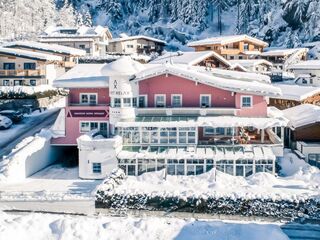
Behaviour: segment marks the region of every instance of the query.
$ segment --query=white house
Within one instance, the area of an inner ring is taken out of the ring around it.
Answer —
[[[238,64],[244,67],[248,72],[267,73],[271,71],[273,64],[270,62],[266,60],[262,59],[244,59],[242,60],[230,60],[228,61],[232,64]]]
[[[107,47],[107,52],[116,53],[137,54],[149,54],[153,52],[161,53],[166,43],[165,41],[158,39],[142,35],[132,36],[128,36],[125,34],[121,34],[119,38],[115,38],[109,41],[109,45]]]
[[[39,37],[39,41],[44,43],[57,44],[75,48],[81,49],[86,51],[87,55],[94,56],[98,56],[105,55],[106,51],[106,47],[108,44],[110,39],[112,39],[112,35],[107,27],[103,27],[99,25],[99,26],[90,27],[82,26],[78,28],[72,27],[50,27],[45,30]]]
[[[307,85],[320,86],[320,60],[307,60],[309,61],[300,62],[289,66],[288,69],[293,72],[296,78],[296,83],[298,84]]]

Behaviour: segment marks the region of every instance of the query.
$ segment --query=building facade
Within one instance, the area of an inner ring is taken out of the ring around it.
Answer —
[[[259,84],[245,77],[229,77],[239,72],[226,71],[224,76],[203,68],[170,64],[156,65],[142,65],[125,56],[116,61],[102,66],[100,75],[108,78],[106,86],[97,88],[91,81],[92,89],[76,87],[70,90],[68,105],[62,118],[66,122],[64,135],[53,140],[52,144],[76,144],[79,149],[80,178],[103,178],[111,171],[110,166],[118,166],[124,169],[127,175],[139,175],[145,172],[166,169],[168,174],[179,175],[189,175],[200,174],[213,168],[233,175],[246,176],[263,171],[275,173],[275,158],[283,156],[283,128],[287,123],[285,119],[274,114],[275,110],[267,107],[268,97],[272,95],[280,95],[281,91],[265,80],[265,76],[259,80]],[[68,87],[68,78],[59,82],[59,87]],[[85,85],[84,80],[72,86]],[[99,135],[107,127],[109,133]],[[101,107],[105,112],[98,113]],[[80,104],[72,107],[72,103]],[[86,136],[79,136],[87,132]]]
[[[46,84],[52,84],[53,80],[59,76],[65,73],[65,69],[62,65],[63,61],[62,57],[56,55],[40,53],[36,52],[18,49],[4,48],[0,48],[0,86],[36,86]]]
[[[110,39],[112,39],[112,35],[108,28],[100,26],[90,27],[82,26],[78,28],[71,27],[67,28],[68,27],[50,27],[46,29],[44,33],[40,35],[39,40],[41,43],[56,44],[71,47],[79,49],[86,51],[88,56],[102,56],[106,54],[106,47],[108,44]]]
[[[110,40],[108,46],[106,46],[106,51],[110,53],[114,53],[135,54],[146,54],[148,55],[152,53],[156,53],[160,54],[163,50],[165,45],[166,45],[166,42],[159,39],[141,35],[135,36],[130,36],[122,35],[122,37]]]
[[[210,38],[188,43],[188,46],[193,48],[197,51],[207,51],[211,50],[216,52],[228,60],[238,60],[245,59],[258,58],[259,56],[268,45],[268,43],[253,37],[246,35],[236,35],[232,36],[226,36],[216,37]]]

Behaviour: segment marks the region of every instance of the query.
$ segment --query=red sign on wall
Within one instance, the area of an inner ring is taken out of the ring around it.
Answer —
[[[99,117],[106,117],[108,116],[108,112],[105,110],[70,110],[71,116],[68,113],[67,117]]]

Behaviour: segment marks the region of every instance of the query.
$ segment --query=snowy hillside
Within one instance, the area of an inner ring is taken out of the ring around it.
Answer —
[[[56,23],[63,25],[91,24],[91,20],[95,24],[107,25],[116,37],[121,31],[130,34],[145,34],[163,39],[170,43],[171,48],[180,47],[188,41],[214,35],[225,34],[247,33],[261,38],[269,42],[273,46],[296,47],[305,42],[316,41],[320,39],[320,2],[316,0],[188,0],[64,0],[34,0],[31,5],[28,0],[0,0],[1,19],[0,24],[0,37],[14,37],[35,36],[35,32],[43,30],[46,26]]]
[[[142,34],[151,35],[166,40],[173,46],[179,43],[184,43],[191,39],[200,39],[210,35],[220,35],[220,28],[223,35],[229,34],[244,33],[257,36],[266,40],[274,46],[283,46],[292,47],[300,45],[303,42],[318,40],[320,31],[318,26],[320,22],[320,2],[317,0],[271,0],[267,1],[263,0],[138,0],[134,1],[130,0],[68,0],[73,3],[76,9],[89,10],[92,16],[94,23],[108,25],[115,35],[125,31],[131,34]]]

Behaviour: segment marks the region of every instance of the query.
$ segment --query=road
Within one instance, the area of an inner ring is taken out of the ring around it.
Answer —
[[[281,228],[284,233],[288,236],[290,240],[320,240],[320,225],[312,224],[301,224],[289,223],[291,224],[282,225]]]
[[[25,138],[34,135],[44,128],[47,128],[53,125],[59,113],[60,109],[53,109],[51,110],[47,110],[47,112],[33,116],[32,115],[25,118],[22,123],[15,125],[9,129],[0,131],[0,162],[4,155],[8,155],[15,146]]]

